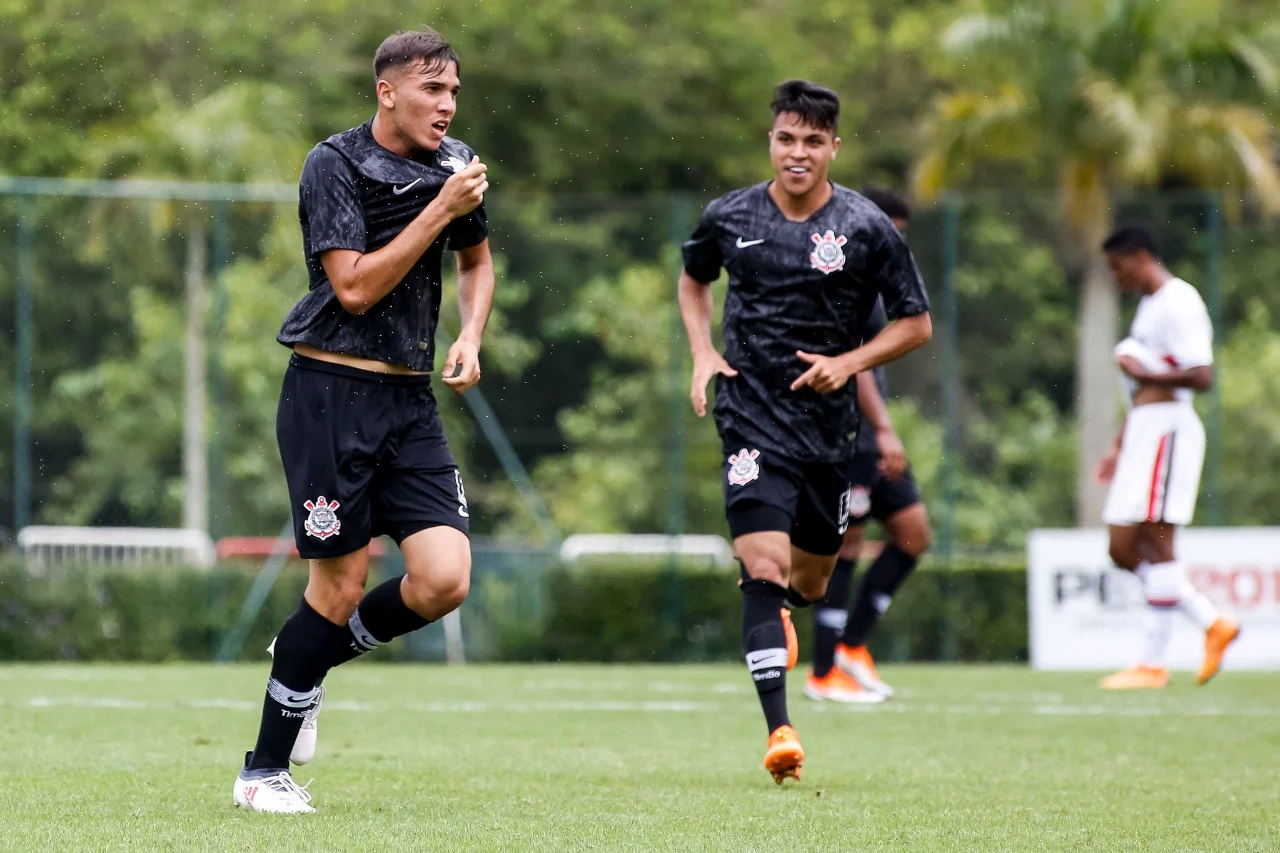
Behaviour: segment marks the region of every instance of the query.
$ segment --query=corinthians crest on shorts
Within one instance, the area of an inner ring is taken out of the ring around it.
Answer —
[[[836,236],[832,230],[828,229],[824,234],[813,233],[810,238],[816,247],[810,254],[810,259],[812,267],[825,274],[841,270],[845,266],[846,257],[842,248],[847,243],[847,239],[844,235]]]
[[[760,454],[759,450],[742,448],[739,452],[728,457],[729,466],[728,481],[731,485],[743,486],[759,477],[760,469],[757,460]]]
[[[328,502],[324,496],[320,496],[314,502],[310,500],[305,501],[303,505],[309,514],[304,523],[304,529],[309,536],[325,540],[340,533],[341,523],[337,517],[336,511],[340,505],[338,501]]]

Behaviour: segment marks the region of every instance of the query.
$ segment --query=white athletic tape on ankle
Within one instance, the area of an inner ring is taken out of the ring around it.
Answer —
[[[848,618],[848,613],[845,609],[824,608],[816,610],[815,615],[816,622],[820,625],[838,631],[843,631],[847,624]]]

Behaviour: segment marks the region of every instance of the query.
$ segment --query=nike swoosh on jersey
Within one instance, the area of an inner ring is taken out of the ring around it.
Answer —
[[[393,193],[397,195],[403,194],[419,183],[423,180],[419,178],[408,184],[402,187],[393,186]]]
[[[738,237],[735,244],[737,248],[745,248],[760,244],[766,241],[763,238],[749,241],[745,241],[740,237]]]

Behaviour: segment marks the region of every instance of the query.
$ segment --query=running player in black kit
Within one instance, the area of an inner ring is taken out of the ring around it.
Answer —
[[[315,723],[328,670],[450,613],[467,597],[470,576],[469,511],[458,468],[445,440],[431,386],[444,250],[456,253],[462,328],[444,363],[442,382],[459,394],[480,380],[478,350],[492,303],[494,278],[482,201],[488,186],[485,167],[470,148],[446,134],[455,112],[460,84],[458,56],[437,32],[393,33],[374,55],[377,113],[370,122],[331,137],[313,148],[302,169],[300,216],[310,289],[286,317],[277,340],[293,349],[279,404],[276,429],[290,495],[298,550],[311,566],[303,602],[278,633],[258,740],[234,783],[233,803],[249,809],[275,813],[313,812],[309,794],[293,782],[287,765],[309,761],[315,750]],[[403,552],[407,573],[365,592],[372,536],[392,535]]]
[[[724,467],[726,515],[742,571],[743,647],[770,732],[763,765],[780,785],[786,777],[799,778],[804,752],[787,715],[785,683],[789,660],[782,612],[786,603],[802,607],[822,598],[849,522],[850,463],[857,424],[853,376],[905,355],[931,339],[926,290],[908,248],[886,215],[863,196],[828,181],[828,169],[838,150],[838,97],[826,87],[794,79],[775,89],[770,150],[775,179],[727,194],[708,205],[693,236],[684,246],[684,267],[679,284],[679,303],[693,354],[691,400],[698,416],[706,415],[706,384],[717,375],[715,418],[726,459]],[[726,352],[723,358],[712,343],[710,287],[724,267],[729,275],[723,322]],[[864,327],[878,296],[893,323],[863,346]]]

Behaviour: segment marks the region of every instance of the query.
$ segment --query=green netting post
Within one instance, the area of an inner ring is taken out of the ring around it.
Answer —
[[[940,332],[937,355],[940,360],[943,427],[943,454],[940,470],[940,486],[942,494],[942,506],[939,514],[937,554],[950,563],[955,551],[957,484],[959,374],[958,331],[958,297],[955,276],[958,259],[959,208],[956,202],[949,200],[942,204],[940,244],[941,269]]]
[[[937,552],[944,562],[945,575],[940,580],[943,621],[941,626],[940,657],[944,660],[955,660],[957,650],[950,603],[951,579],[949,574],[955,553],[957,492],[959,376],[958,325],[958,295],[955,277],[958,263],[960,209],[954,199],[943,202],[940,242],[941,270],[941,338],[938,356],[941,360],[942,400],[944,427],[944,442],[940,478],[942,497]]]
[[[229,467],[227,427],[228,384],[224,354],[229,303],[225,273],[230,261],[229,211],[227,201],[218,201],[213,204],[213,226],[211,256],[212,300],[208,339],[210,343],[207,358],[210,430],[209,451],[209,534],[215,541],[229,534]],[[225,583],[220,582],[215,590],[214,613],[224,613],[227,594]],[[223,637],[215,631],[215,658],[221,646]]]
[[[1222,403],[1221,392],[1222,382],[1220,357],[1222,344],[1222,293],[1221,270],[1223,243],[1221,210],[1218,195],[1210,193],[1206,203],[1205,274],[1204,291],[1213,326],[1214,342],[1215,370],[1219,372],[1210,388],[1206,416],[1207,437],[1204,518],[1209,526],[1221,526],[1223,522],[1222,481],[1221,469],[1222,461]]]
[[[16,330],[15,377],[14,475],[14,525],[15,533],[31,523],[31,440],[32,402],[33,310],[31,290],[34,282],[34,223],[30,205],[24,202],[20,208],[17,233],[17,263],[15,325]]]
[[[228,387],[224,353],[229,302],[225,273],[230,261],[229,208],[224,200],[213,205],[213,223],[211,269],[213,287],[209,334],[210,344],[208,362],[211,432],[209,451],[210,491],[210,535],[216,540],[228,534],[229,492],[227,419]]]
[[[667,385],[668,408],[666,449],[667,517],[667,535],[672,536],[682,535],[684,527],[684,424],[687,399],[684,393],[685,377],[685,343],[681,317],[676,305],[678,274],[682,266],[679,249],[686,235],[690,217],[688,198],[677,196],[672,198],[668,206],[669,241],[674,248],[673,293],[668,308],[671,318],[669,329]],[[679,644],[677,635],[682,615],[682,594],[677,556],[673,551],[668,557],[663,609],[663,620],[667,642],[664,656],[671,660]]]

